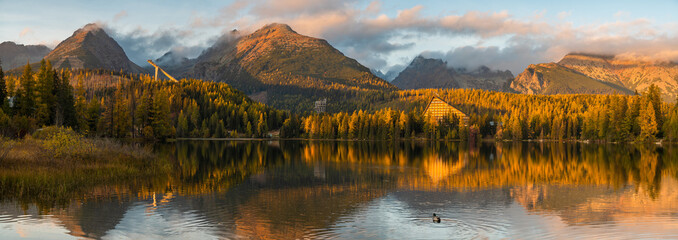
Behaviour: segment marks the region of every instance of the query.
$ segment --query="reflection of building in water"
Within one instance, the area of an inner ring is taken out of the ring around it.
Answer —
[[[433,185],[437,185],[438,182],[445,179],[451,175],[461,172],[468,162],[465,158],[455,162],[450,162],[444,161],[440,158],[432,155],[432,158],[430,158],[426,161],[423,162],[423,167],[430,178]]]
[[[326,108],[327,100],[328,99],[324,98],[321,100],[315,101],[315,106],[314,108],[317,113],[321,113],[326,112]]]
[[[434,96],[425,109],[424,114],[427,118],[433,118],[438,122],[442,121],[445,116],[454,116],[460,118],[460,125],[467,126],[468,124],[468,116],[459,110],[455,108],[440,98]]]

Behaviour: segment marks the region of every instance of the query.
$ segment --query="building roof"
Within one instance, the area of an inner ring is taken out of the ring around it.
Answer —
[[[464,115],[465,117],[466,115],[466,114],[462,112],[441,98],[437,96],[434,96],[429,102],[424,110],[425,113],[427,111],[430,106],[432,102],[436,99],[437,99],[448,105],[451,108],[455,109],[459,113]]]

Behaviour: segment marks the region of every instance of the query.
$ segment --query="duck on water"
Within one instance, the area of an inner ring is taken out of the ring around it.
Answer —
[[[438,217],[434,212],[433,215],[432,219],[434,223],[440,223],[441,221],[440,217]]]

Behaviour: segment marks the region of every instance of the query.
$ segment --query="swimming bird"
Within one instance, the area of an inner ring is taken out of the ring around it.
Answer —
[[[434,223],[440,223],[441,221],[440,217],[439,217],[434,213],[433,212],[433,217],[432,219]]]

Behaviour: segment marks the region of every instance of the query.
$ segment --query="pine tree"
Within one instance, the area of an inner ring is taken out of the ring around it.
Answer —
[[[188,136],[189,130],[188,123],[188,119],[184,113],[183,109],[182,111],[181,109],[177,122],[177,128],[176,126],[177,132],[177,136],[180,137],[184,137]]]
[[[7,100],[8,96],[8,92],[7,92],[5,79],[3,70],[1,66],[0,67],[0,110],[4,110],[2,111],[6,114],[10,113],[9,112],[9,106]]]
[[[150,111],[151,121],[151,126],[153,127],[154,137],[159,139],[164,140],[170,137],[175,134],[175,130],[172,126],[169,118],[170,112],[170,108],[167,94],[162,91],[156,91],[156,95],[153,99],[152,107]]]
[[[121,84],[119,84],[117,89],[115,93],[115,102],[113,110],[113,133],[115,137],[121,138],[128,137],[130,132],[131,126],[132,125],[129,107],[129,103],[122,90]]]
[[[27,64],[24,69],[23,73],[20,79],[21,90],[19,88],[18,94],[15,105],[16,111],[19,115],[33,117],[35,113],[35,102],[34,83],[32,70],[29,63]]]
[[[55,110],[54,109],[55,115],[60,119],[56,121],[58,126],[62,125],[77,128],[78,123],[77,122],[76,112],[74,99],[73,92],[72,88],[69,83],[69,72],[63,72],[60,79],[55,72],[52,74],[54,79],[56,92],[55,96],[57,100],[54,106]]]
[[[55,95],[59,91],[57,85],[60,84],[59,79],[56,75],[56,73],[52,68],[51,64],[43,59],[40,63],[41,65],[37,74],[36,89],[36,117],[39,125],[50,125],[55,123],[55,115],[57,111],[56,104],[57,99]]]
[[[641,107],[640,115],[638,119],[640,126],[641,131],[638,137],[638,141],[654,141],[656,135],[658,131],[657,126],[658,126],[655,115],[655,110],[651,102],[650,98],[643,97],[644,99],[643,103]]]
[[[83,79],[82,75],[79,75],[77,84],[75,90],[75,111],[76,115],[77,129],[84,134],[88,134],[90,130],[87,120],[87,102],[85,94],[86,94],[83,84]]]
[[[673,106],[670,110],[667,119],[668,120],[664,122],[663,130],[664,128],[664,136],[666,140],[673,141],[677,141],[678,139],[678,99],[676,99],[676,101]]]
[[[97,127],[99,124],[99,120],[101,113],[101,107],[100,103],[95,96],[87,105],[87,108],[85,114],[86,121],[88,132],[85,133],[91,136],[92,135],[96,135],[97,131]]]
[[[646,93],[648,95],[649,101],[654,111],[657,126],[663,126],[664,119],[662,118],[664,117],[662,112],[661,105],[662,105],[661,100],[661,89],[657,86],[653,84],[651,84]],[[657,132],[660,136],[661,138],[661,132]]]
[[[257,125],[257,127],[259,134],[260,137],[265,137],[268,132],[267,125],[265,119],[265,115],[264,117],[263,113],[260,113],[259,119]]]

